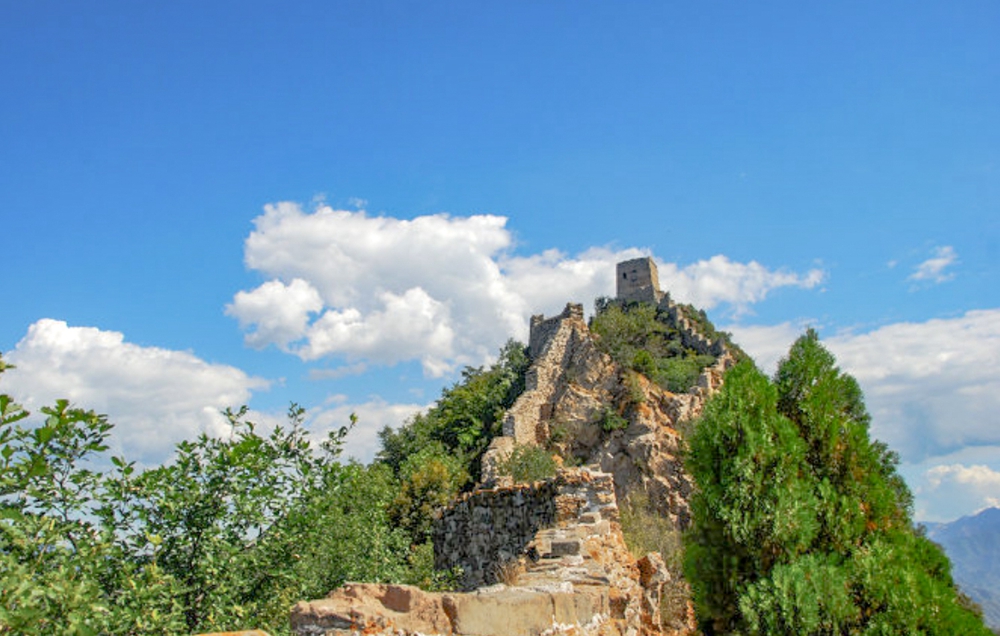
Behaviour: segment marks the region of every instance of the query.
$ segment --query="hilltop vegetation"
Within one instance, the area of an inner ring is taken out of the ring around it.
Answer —
[[[716,357],[684,346],[679,333],[665,318],[663,310],[649,303],[625,302],[601,298],[596,303],[597,311],[590,324],[590,330],[598,336],[598,347],[623,367],[642,374],[665,389],[674,392],[684,392],[694,385],[702,370],[716,361]],[[684,316],[711,342],[721,338],[738,359],[747,356],[730,341],[729,334],[717,331],[704,312],[687,305],[678,305],[678,311]]]

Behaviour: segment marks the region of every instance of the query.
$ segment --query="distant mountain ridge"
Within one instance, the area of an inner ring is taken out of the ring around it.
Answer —
[[[1000,508],[993,507],[949,523],[926,523],[928,537],[942,546],[953,565],[953,576],[963,591],[982,606],[986,623],[994,629],[1000,628]]]

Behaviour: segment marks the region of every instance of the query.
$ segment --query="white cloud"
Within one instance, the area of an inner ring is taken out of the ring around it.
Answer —
[[[963,447],[1000,444],[1000,370],[995,363],[1000,357],[1000,309],[971,311],[960,317],[889,325],[864,334],[842,334],[829,339],[828,344],[844,369],[853,374],[863,386],[874,422],[874,433],[899,451],[905,461],[920,461],[927,457],[941,456]]]
[[[320,311],[324,305],[317,291],[307,282],[299,278],[295,278],[287,285],[277,280],[269,281],[250,292],[238,292],[234,298],[234,302],[226,307],[226,313],[239,319],[241,327],[246,328],[252,326],[252,330],[246,336],[246,342],[256,348],[261,348],[273,343],[283,347],[296,338],[308,327],[309,315]]]
[[[510,253],[514,241],[503,217],[488,215],[457,217],[440,214],[405,220],[388,217],[370,217],[363,211],[335,210],[322,204],[310,214],[291,202],[266,206],[245,244],[246,265],[271,279],[254,290],[239,292],[226,310],[247,330],[247,344],[257,347],[273,344],[308,361],[332,356],[389,365],[406,360],[420,360],[427,375],[438,377],[463,364],[480,364],[488,360],[508,337],[525,338],[531,313],[556,314],[568,300],[589,305],[596,296],[614,295],[614,263],[646,253],[638,249],[592,248],[573,257],[553,249],[527,257]],[[770,270],[755,262],[744,264],[719,256],[683,267],[661,262],[661,283],[678,300],[710,308],[727,302],[738,312],[764,299],[771,290],[785,286],[812,288],[822,280],[822,272],[815,269],[803,275]]]
[[[328,369],[318,369],[314,368],[309,370],[308,377],[311,380],[318,381],[339,379],[345,377],[362,374],[368,369],[367,365],[363,363],[351,364]]]
[[[930,520],[950,520],[961,514],[971,514],[989,507],[1000,507],[1000,472],[982,464],[967,465],[957,463],[936,465],[925,472],[923,482],[918,489],[918,497],[926,499],[947,502],[947,507],[942,510],[918,510],[922,518]]]
[[[930,281],[934,283],[941,283],[951,279],[955,276],[953,272],[945,272],[946,269],[957,262],[957,254],[952,246],[940,246],[933,249],[935,255],[919,264],[908,278],[908,280],[919,281]]]
[[[965,466],[961,464],[954,464],[950,465],[938,465],[927,472],[928,481],[931,487],[938,488],[944,481],[951,481],[962,484],[966,484],[985,491],[992,495],[1000,495],[1000,472],[994,471],[983,465]],[[1000,501],[998,497],[990,496],[993,505],[997,505]]]
[[[364,403],[354,404],[338,401],[310,412],[307,423],[316,442],[326,439],[327,433],[349,425],[351,413],[357,415],[357,424],[349,433],[345,441],[344,455],[366,463],[372,460],[379,447],[378,432],[386,426],[397,428],[404,424],[418,412],[426,410],[429,405],[407,404],[393,404],[374,397]]]
[[[770,270],[755,261],[748,263],[735,262],[722,255],[717,255],[682,268],[673,263],[659,264],[659,276],[662,288],[669,290],[674,298],[704,309],[711,309],[722,303],[731,304],[737,314],[744,313],[751,304],[763,301],[772,290],[782,287],[814,288],[824,280],[823,270],[814,269],[802,275],[791,272]]]
[[[77,406],[106,414],[114,425],[112,451],[146,463],[157,463],[165,459],[175,443],[203,432],[216,435],[226,431],[226,422],[220,411],[227,407],[237,407],[247,402],[253,390],[266,388],[267,383],[230,366],[205,362],[191,353],[136,345],[125,341],[122,333],[88,327],[71,327],[61,320],[41,319],[30,326],[26,335],[6,357],[16,368],[0,376],[4,389],[32,411],[65,398]]]

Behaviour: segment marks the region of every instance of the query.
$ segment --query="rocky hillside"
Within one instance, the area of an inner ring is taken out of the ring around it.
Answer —
[[[494,438],[482,461],[482,483],[438,514],[433,531],[436,567],[460,571],[463,592],[430,593],[408,586],[350,584],[331,593],[328,599],[299,603],[292,612],[293,631],[300,636],[361,634],[583,634],[684,634],[694,632],[693,611],[675,558],[671,569],[657,552],[636,558],[625,545],[618,504],[640,500],[677,532],[690,522],[689,498],[693,485],[681,462],[683,426],[700,413],[707,397],[721,385],[723,374],[734,362],[724,343],[708,338],[653,286],[654,299],[662,305],[661,320],[685,350],[702,354],[711,364],[693,377],[689,390],[674,393],[612,359],[585,321],[581,304],[569,304],[559,316],[532,318],[529,354],[531,361],[524,390],[504,416],[502,436]],[[502,468],[517,448],[538,447],[579,468],[565,468],[552,480],[517,485]]]
[[[497,468],[518,444],[546,447],[573,462],[595,466],[613,475],[618,498],[623,499],[636,490],[642,492],[658,512],[671,519],[681,530],[689,521],[688,499],[693,485],[683,470],[680,458],[682,442],[680,428],[699,414],[707,397],[721,385],[723,372],[733,364],[733,356],[723,349],[713,365],[704,369],[688,392],[673,393],[615,362],[609,355],[603,353],[583,317],[582,305],[569,304],[561,315],[545,320],[538,317],[533,321],[530,350],[532,365],[527,375],[526,390],[508,412],[503,425],[503,436],[494,439],[484,459],[484,484],[495,485],[499,478]],[[685,330],[694,331],[690,325],[681,325]]]

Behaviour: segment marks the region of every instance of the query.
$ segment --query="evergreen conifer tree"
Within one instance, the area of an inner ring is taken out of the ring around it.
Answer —
[[[869,419],[857,381],[837,368],[833,357],[811,329],[794,344],[772,383],[749,362],[743,362],[728,373],[722,390],[710,400],[691,440],[688,467],[700,487],[692,503],[694,523],[687,536],[686,568],[705,634],[990,634],[975,609],[953,584],[948,561],[939,548],[914,530],[910,516],[911,494],[895,469],[896,455],[868,436]]]

